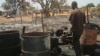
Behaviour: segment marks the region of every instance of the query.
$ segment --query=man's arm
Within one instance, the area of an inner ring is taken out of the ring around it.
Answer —
[[[71,14],[69,18],[70,23],[71,22],[72,14]]]
[[[73,30],[75,23],[75,15],[76,14],[72,13],[69,18],[69,19],[71,26],[70,31],[74,31]]]
[[[73,14],[71,14],[69,18],[70,23],[73,24]]]

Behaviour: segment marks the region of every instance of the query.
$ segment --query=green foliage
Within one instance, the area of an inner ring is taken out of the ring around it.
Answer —
[[[66,2],[68,0],[58,0],[60,5],[63,6]]]
[[[29,2],[25,2],[25,0],[5,0],[7,1],[3,3],[2,6],[5,10],[7,10],[11,8],[10,5],[11,4],[18,2],[21,10],[25,11],[29,8],[27,7],[31,7],[30,6]]]
[[[14,0],[6,0],[7,3],[13,3]]]
[[[96,6],[100,8],[100,4],[99,4]]]
[[[35,7],[31,7],[31,5],[28,9],[29,11],[34,12],[35,12]]]
[[[87,4],[88,7],[94,7],[96,6],[92,3]]]
[[[2,6],[4,10],[6,10],[10,9],[10,7],[7,3],[3,3]]]
[[[65,8],[63,9],[67,9],[72,7],[68,5],[67,5],[62,6]]]
[[[53,1],[50,7],[51,9],[55,8],[59,9],[60,3],[59,5],[58,1],[54,1],[54,3]]]
[[[7,2],[2,3],[2,8],[5,10],[7,10],[11,8],[11,6],[10,5],[14,3],[16,0],[4,0]]]

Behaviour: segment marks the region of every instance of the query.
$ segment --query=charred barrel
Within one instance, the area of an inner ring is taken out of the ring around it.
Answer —
[[[20,56],[21,50],[21,44],[20,46],[21,42],[21,41],[19,37],[20,37],[19,32],[17,31],[2,31],[4,32],[0,32],[0,56]]]

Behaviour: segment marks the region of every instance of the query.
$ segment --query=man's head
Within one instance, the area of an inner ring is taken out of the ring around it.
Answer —
[[[72,10],[73,9],[77,8],[77,2],[75,1],[73,1],[71,5],[72,6]]]

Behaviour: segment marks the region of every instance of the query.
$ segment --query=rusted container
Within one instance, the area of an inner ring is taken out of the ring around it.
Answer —
[[[97,37],[97,28],[96,30],[97,25],[93,24],[87,24],[84,29],[83,36],[82,40],[83,38],[82,42],[83,50],[83,54],[85,54],[94,55],[95,54],[96,44],[97,39],[96,41]]]
[[[85,45],[92,45],[96,44],[97,34],[97,30],[95,29],[84,28],[84,30],[85,38],[83,39],[85,39],[84,42]]]

